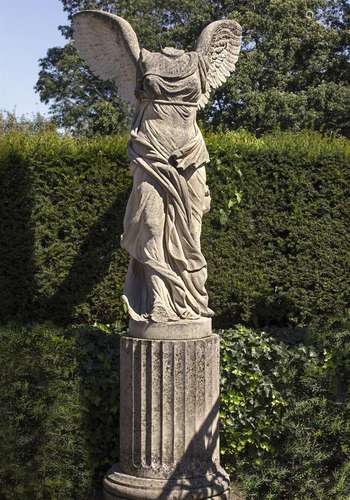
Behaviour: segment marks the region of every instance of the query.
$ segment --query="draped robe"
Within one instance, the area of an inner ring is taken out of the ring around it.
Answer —
[[[201,251],[200,238],[202,218],[204,213],[209,210],[210,197],[206,182],[205,165],[210,159],[201,133],[196,122],[197,101],[206,88],[206,63],[197,52],[169,51],[165,50],[160,53],[152,53],[143,49],[140,56],[136,94],[138,98],[138,107],[134,117],[128,149],[133,186],[126,210],[122,246],[131,255],[125,286],[123,298],[126,303],[131,317],[135,320],[151,320],[159,322],[193,319],[214,314],[208,307],[208,297],[205,287],[207,276],[206,262]]]

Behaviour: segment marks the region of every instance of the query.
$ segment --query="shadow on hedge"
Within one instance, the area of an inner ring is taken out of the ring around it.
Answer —
[[[4,323],[12,319],[26,320],[31,313],[33,297],[35,293],[35,284],[33,262],[34,232],[31,221],[33,204],[31,192],[32,188],[31,175],[27,165],[22,165],[20,157],[14,153],[9,155],[7,164],[1,169],[0,182],[0,245],[1,249],[0,270],[0,321]]]
[[[103,477],[112,463],[118,462],[119,454],[119,335],[109,335],[95,329],[87,329],[82,327],[68,331],[65,335],[73,339],[75,346],[75,353],[79,378],[80,407],[82,412],[82,419],[81,428],[88,457],[88,469],[85,474],[90,483],[83,485],[89,490],[90,498],[95,500],[100,498]]]
[[[54,295],[47,299],[42,306],[43,314],[48,315],[45,319],[51,320],[58,324],[68,323],[74,319],[74,307],[85,302],[89,294],[97,284],[101,282],[108,273],[116,249],[120,248],[120,238],[123,231],[123,220],[119,215],[124,212],[126,200],[120,196],[90,229],[76,256],[72,266],[67,277],[58,288]]]

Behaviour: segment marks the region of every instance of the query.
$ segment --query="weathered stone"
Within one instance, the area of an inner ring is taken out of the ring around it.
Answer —
[[[201,499],[216,497],[225,499],[228,490],[229,478],[220,466],[218,421],[219,413],[219,338],[215,334],[202,339],[170,341],[166,340],[144,340],[128,337],[121,338],[121,392],[122,396],[120,414],[120,462],[107,476],[104,483],[106,498],[155,499],[166,498],[170,500],[186,498]]]
[[[211,317],[214,313],[208,306],[208,297],[206,289],[207,267],[200,245],[202,217],[210,209],[210,195],[206,180],[205,166],[209,157],[201,132],[196,122],[197,110],[207,104],[211,90],[218,88],[234,70],[240,49],[241,27],[233,20],[213,21],[202,31],[195,51],[188,52],[168,47],[156,53],[140,48],[136,35],[128,22],[117,16],[100,11],[84,11],[73,17],[74,44],[93,72],[102,79],[115,81],[119,93],[135,110],[128,150],[133,184],[124,219],[124,232],[121,243],[131,256],[123,297],[130,315],[130,336],[121,339],[121,423],[120,464],[106,476],[104,483],[106,499],[183,499],[228,498],[228,477],[220,466],[218,425],[219,405],[219,338],[211,334]]]
[[[162,323],[211,317],[214,313],[208,306],[208,297],[206,289],[207,267],[200,245],[202,217],[210,209],[210,195],[206,180],[205,166],[209,157],[201,132],[196,122],[197,110],[207,103],[212,89],[218,88],[234,70],[239,54],[242,28],[233,20],[214,21],[205,28],[199,38],[196,50],[189,52],[169,47],[156,52],[140,49],[136,35],[129,23],[120,17],[100,11],[83,11],[74,16],[73,27],[75,45],[94,73],[101,78],[115,81],[119,94],[133,106],[135,110],[128,150],[133,178],[133,187],[126,210],[121,244],[131,256],[123,297],[132,319],[141,322],[145,320]]]
[[[131,319],[129,323],[129,335],[136,338],[152,340],[153,339],[159,340],[166,339],[176,340],[197,339],[207,337],[212,334],[212,319],[203,317],[197,320],[177,321],[169,325],[169,323],[156,323],[148,321],[136,321]],[[171,338],[169,336],[171,330]]]

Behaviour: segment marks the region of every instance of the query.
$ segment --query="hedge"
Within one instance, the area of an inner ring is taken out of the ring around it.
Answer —
[[[0,439],[1,443],[0,466],[0,497],[4,500],[28,499],[73,500],[86,500],[95,497],[99,480],[117,454],[118,446],[118,426],[117,422],[119,389],[118,336],[108,337],[97,335],[95,330],[79,330],[65,331],[42,325],[35,328],[12,326],[0,328]]]
[[[221,444],[222,461],[234,480],[238,479],[249,500],[290,498],[301,500],[314,498],[332,500],[350,498],[350,405],[348,380],[350,376],[350,332],[346,331],[309,335],[307,345],[291,345],[277,340],[271,334],[237,325],[234,329],[219,331],[222,338]],[[112,463],[118,460],[118,409],[119,335],[89,327],[59,328],[52,325],[22,326],[11,324],[0,328],[0,443],[0,499],[5,500],[29,499],[42,500],[94,500],[98,498],[102,477]]]
[[[350,146],[346,140],[309,133],[270,135],[257,139],[243,132],[210,135],[206,138],[211,158],[208,175],[213,200],[211,213],[205,217],[203,231],[203,250],[209,265],[208,287],[212,306],[216,312],[215,326],[224,328],[238,321],[256,327],[272,326],[339,325],[349,318],[350,214]],[[128,258],[120,246],[124,210],[131,184],[127,166],[126,137],[110,137],[91,140],[63,137],[50,133],[36,135],[13,133],[0,136],[0,323],[16,318],[23,321],[51,320],[56,323],[86,322],[125,323],[125,313],[120,299]]]

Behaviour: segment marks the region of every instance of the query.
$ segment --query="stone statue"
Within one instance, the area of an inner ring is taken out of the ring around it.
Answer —
[[[227,20],[212,22],[202,31],[195,51],[189,52],[167,47],[156,53],[141,49],[132,27],[120,17],[100,11],[84,11],[74,16],[73,25],[75,45],[93,72],[102,79],[115,81],[119,95],[135,109],[128,149],[133,179],[133,187],[126,210],[122,245],[131,256],[123,297],[131,317],[128,332],[120,338],[120,446],[119,463],[113,466],[104,479],[104,500],[178,500],[187,498],[227,500],[229,496],[229,477],[220,465],[219,440],[219,337],[211,331],[211,316],[206,289],[207,268],[200,244],[202,217],[210,208],[210,196],[206,181],[205,165],[210,160],[203,138],[196,122],[197,110],[207,103],[212,89],[218,88],[235,68],[240,48],[241,28],[235,21]]]
[[[233,20],[212,21],[201,33],[195,51],[189,52],[167,47],[156,53],[140,48],[137,37],[129,23],[120,17],[101,11],[82,11],[74,17],[73,26],[75,46],[94,74],[102,79],[115,81],[119,95],[135,109],[128,149],[133,179],[133,187],[126,210],[122,245],[131,256],[123,297],[133,320],[164,323],[212,317],[213,313],[208,306],[208,296],[206,291],[207,265],[201,251],[200,240],[202,217],[210,208],[210,195],[206,180],[205,166],[209,158],[202,135],[196,123],[197,110],[205,106],[212,90],[218,88],[235,69],[241,42],[241,27]]]

